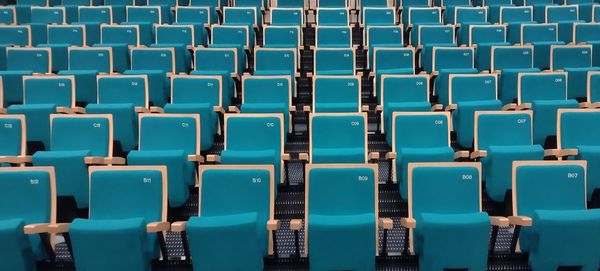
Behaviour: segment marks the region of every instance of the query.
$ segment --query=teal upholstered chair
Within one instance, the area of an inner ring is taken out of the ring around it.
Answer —
[[[138,25],[116,25],[100,24],[100,44],[94,44],[94,47],[112,47],[113,68],[115,72],[123,72],[128,69],[129,69],[131,60],[129,54],[129,47],[139,47],[140,43],[140,30]]]
[[[587,88],[587,101],[588,105],[585,107],[592,107],[596,108],[600,107],[600,71],[589,71],[587,77],[588,75],[587,83],[588,81]]]
[[[134,48],[130,50],[131,64],[131,69],[124,72],[127,75],[146,75],[148,82],[148,89],[149,101],[152,106],[164,107],[170,90],[170,80],[168,76],[176,73],[176,56],[174,48]]]
[[[100,74],[110,74],[113,72],[112,59],[112,47],[68,47],[68,69],[60,71],[58,75],[72,75],[75,79],[75,85],[76,103],[84,105],[97,102],[97,85],[96,76]]]
[[[474,148],[471,158],[475,159],[480,158],[482,163],[483,179],[486,183],[486,191],[488,195],[493,201],[500,202],[505,202],[510,199],[512,165],[513,161],[522,160],[542,160],[544,157],[544,149],[539,144],[533,144],[533,111],[491,111],[475,112],[475,118],[474,123],[475,127]]]
[[[357,76],[315,76],[313,79],[313,113],[346,113],[361,112],[361,79]]]
[[[215,9],[207,6],[176,6],[175,9],[175,22],[173,22],[173,25],[192,25],[194,28],[194,39],[195,45],[207,45],[208,41],[208,33],[205,27],[206,24],[210,24],[217,23],[218,17]]]
[[[314,66],[313,71],[315,75],[355,75],[355,50],[352,48],[317,48],[314,52]]]
[[[296,110],[292,103],[292,85],[290,76],[281,75],[279,76],[244,76],[242,79],[242,104],[240,109],[242,113],[275,113],[283,115],[283,126],[286,134],[290,133],[293,129],[291,129],[291,112]]]
[[[92,46],[99,43],[101,34],[100,33],[100,26],[103,24],[112,24],[113,21],[112,18],[115,11],[111,5],[103,6],[87,6],[73,5],[77,10],[78,20],[77,24],[85,25],[86,29],[86,42],[88,46]],[[67,12],[69,12],[70,7],[67,7]]]
[[[187,237],[189,241],[189,251],[193,261],[194,270],[263,270],[263,257],[273,254],[273,247],[271,233],[279,227],[279,222],[274,219],[274,202],[276,185],[273,165],[218,165],[216,166],[199,166],[199,207],[198,216],[192,216],[188,222],[174,222],[172,231],[187,231]]]
[[[445,106],[449,105],[449,94],[450,76],[456,74],[477,74],[478,71],[475,67],[475,51],[473,47],[433,47],[432,50],[431,73],[437,73],[438,75],[434,80],[434,90],[439,99],[439,103]]]
[[[55,72],[66,69],[68,66],[68,47],[72,46],[76,46],[80,47],[86,45],[85,36],[85,25],[47,25],[47,42],[38,45],[38,47],[51,49],[52,63],[52,71]]]
[[[518,74],[525,72],[539,72],[540,70],[534,67],[534,48],[530,45],[526,45],[522,46],[492,46],[491,51],[491,72],[501,72],[498,87],[499,90],[498,95],[503,104],[512,103],[516,101],[518,94]]]
[[[511,223],[520,229],[519,243],[521,251],[529,253],[529,264],[534,271],[548,270],[556,270],[562,267],[577,268],[583,271],[597,270],[600,256],[596,251],[600,251],[600,209],[586,210],[586,161],[520,161],[513,164],[513,217],[509,217]]]
[[[163,14],[160,6],[137,6],[129,5],[125,7],[126,11],[126,21],[121,23],[123,25],[134,25],[138,26],[139,32],[139,36],[140,44],[145,46],[149,46],[153,41],[153,25],[156,24],[169,23],[170,18],[169,14]]]
[[[490,236],[490,219],[486,213],[482,211],[481,189],[481,165],[477,163],[410,163],[409,168],[409,217],[401,222],[408,228],[412,228],[411,243],[411,250],[419,256],[419,269],[425,271],[456,269],[479,270],[487,270],[488,248]],[[508,220],[504,218],[504,222],[508,226]]]
[[[74,262],[77,269],[86,270],[103,270],[112,269],[135,270],[151,270],[151,260],[158,259],[161,253],[165,256],[166,251],[159,248],[159,239],[163,238],[162,232],[168,230],[170,225],[167,221],[167,205],[168,183],[166,168],[162,166],[121,166],[117,167],[91,167],[89,179],[90,185],[90,207],[88,219],[74,219],[69,228],[71,239]]]
[[[552,45],[564,45],[565,43],[559,40],[558,25],[557,23],[548,23],[544,24],[521,24],[521,44],[532,44],[534,48],[534,66],[539,69],[542,70],[550,68],[550,49]]]
[[[310,155],[310,162],[315,164],[332,163],[367,163],[367,132],[368,126],[366,113],[314,113],[310,115],[309,125]]]
[[[551,57],[550,69],[554,71],[560,70],[568,72],[568,99],[574,99],[585,100],[586,96],[587,84],[588,72],[593,71],[600,71],[600,67],[593,67],[592,62],[592,45],[555,45],[550,48]]]
[[[45,250],[50,243],[43,243],[41,236],[45,234],[48,225],[56,222],[56,193],[54,169],[50,167],[30,167],[8,168],[0,168],[0,240],[3,252],[0,256],[0,268],[4,270],[25,271],[37,271],[36,262],[50,259],[54,252]]]
[[[331,7],[323,6],[319,5],[317,12],[316,19],[317,25],[324,26],[346,26],[350,24],[350,12],[347,8],[343,7]]]
[[[238,60],[239,48],[198,48],[194,50],[194,70],[189,73],[192,75],[206,75],[221,76],[222,88],[224,95],[223,97],[233,97],[238,94],[235,91],[235,84],[233,78],[235,77],[239,77],[245,66],[245,62],[241,63]]]
[[[387,47],[378,47],[376,44],[372,51],[368,52],[373,54],[372,72],[375,74],[374,84],[375,90],[375,95],[379,104],[381,104],[382,80],[382,76],[387,75],[405,75],[403,74],[411,75],[415,74],[415,58],[416,52],[413,48],[393,47],[395,48]]]
[[[24,48],[16,47],[6,48],[6,69],[0,72],[0,76],[2,77],[3,89],[3,101],[5,107],[12,104],[23,104],[23,76],[31,75],[34,73],[50,73],[52,69],[51,60],[51,50],[48,48],[38,48],[28,47]]]
[[[315,43],[317,47],[322,48],[347,48],[352,47],[352,28],[348,26],[317,26],[315,32]]]
[[[179,207],[187,202],[189,191],[189,187],[195,185],[195,165],[194,161],[204,161],[200,158],[201,127],[199,114],[139,114],[139,120],[140,134],[139,139],[138,150],[130,152],[127,157],[128,165],[162,165],[166,166],[169,179],[168,188],[169,207]]]
[[[26,124],[25,115],[16,115],[0,115],[0,163],[6,163],[5,166],[9,164],[20,164],[31,161],[31,157],[26,156],[27,147],[26,140]]]
[[[299,67],[299,50],[292,48],[268,48],[256,48],[254,54],[254,71],[253,75],[272,76],[284,75],[291,77],[291,84],[294,97],[297,97],[296,84],[296,79],[300,75],[296,72]]]

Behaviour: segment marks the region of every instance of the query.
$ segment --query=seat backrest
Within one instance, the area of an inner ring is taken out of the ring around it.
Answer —
[[[161,24],[161,10],[160,6],[126,6],[126,21],[131,23],[133,22],[138,23],[142,23]]]
[[[297,50],[293,49],[277,48],[255,48],[254,71],[263,72],[262,74],[270,73],[279,74],[287,74],[294,75],[298,66],[297,61]]]
[[[391,103],[414,102],[429,101],[429,76],[425,74],[409,75],[392,75],[384,74],[381,79],[382,83],[381,101],[384,106]]]
[[[284,146],[284,127],[283,114],[225,114],[225,150],[248,151],[260,151],[271,150],[282,155]]]
[[[300,26],[304,25],[304,10],[301,8],[288,8],[278,7],[276,8],[271,8],[271,25],[289,25]]]
[[[108,157],[112,157],[113,147],[113,118],[111,114],[83,114],[79,115],[69,114],[50,114],[51,132],[51,144],[50,149],[53,151],[63,151],[86,150],[90,151],[89,156]]]
[[[172,8],[172,7],[176,7],[178,4],[178,0],[147,0],[146,3],[147,6],[160,6]]]
[[[315,38],[316,46],[322,48],[348,48],[352,46],[352,29],[348,26],[316,26]]]
[[[500,71],[504,69],[526,69],[533,68],[533,46],[527,45],[525,46],[492,46],[491,53],[491,72]]]
[[[22,47],[31,46],[31,26],[27,25],[0,25],[0,44],[9,45],[16,45]]]
[[[364,10],[368,8],[375,7],[388,7],[388,3],[389,4],[387,0],[364,0],[360,2],[360,7]]]
[[[193,6],[178,6],[176,9],[176,17],[175,19],[177,23],[210,24],[212,21],[210,9],[209,7]]]
[[[600,23],[574,23],[574,34],[573,32],[574,37],[573,39],[575,43],[578,43],[594,41],[600,41]]]
[[[559,6],[549,5],[544,8],[546,9],[545,16],[545,22],[548,23],[560,22],[571,21],[575,21],[579,20],[579,12],[578,5],[569,5]]]
[[[221,9],[221,1],[219,0],[192,0],[189,2],[189,6],[196,7],[208,7]]]
[[[441,16],[441,7],[410,7],[408,10],[408,22],[407,20],[408,25],[425,24],[441,24],[442,21]]]
[[[403,33],[402,26],[366,26],[367,38],[365,46],[372,47],[382,46],[387,47],[392,46],[403,47]]]
[[[59,76],[23,76],[23,104],[52,104],[58,107],[64,107],[71,108],[75,106],[75,77],[71,75],[63,75]]]
[[[137,25],[101,25],[101,44],[124,44],[133,46],[138,47],[140,43],[139,26]]]
[[[438,71],[442,69],[463,69],[474,68],[474,48],[470,47],[433,47],[433,59],[432,63],[433,71]]]
[[[238,68],[237,59],[237,50],[234,48],[198,48],[194,50],[194,66],[196,71],[219,71],[227,73],[238,73],[237,66]]]
[[[66,23],[66,14],[65,7],[43,7],[31,6],[31,23],[50,24],[62,24]]]
[[[290,76],[244,76],[242,79],[242,106],[246,104],[264,104],[269,103],[286,105],[284,108],[289,108],[292,104],[291,100],[292,98],[292,85]]]
[[[300,48],[301,44],[301,31],[300,26],[293,26],[263,26],[263,39],[264,47],[281,48]]]
[[[600,5],[593,5],[592,10],[592,22],[600,22]]]
[[[415,45],[413,37],[413,44],[411,45],[415,46],[431,44],[452,44],[456,42],[455,29],[454,25],[418,25],[418,39]]]
[[[453,104],[470,101],[493,100],[497,100],[498,95],[497,82],[497,74],[449,74],[449,103]]]
[[[213,106],[222,106],[222,77],[220,76],[181,75],[176,75],[171,78],[171,103],[175,103],[179,104],[184,103],[207,103]]]
[[[145,223],[167,221],[167,186],[168,182],[167,177],[166,166],[93,166],[89,168],[90,184],[90,199],[89,218],[93,220],[110,219],[144,218]],[[127,209],[122,207],[127,205]]]
[[[558,23],[549,23],[545,24],[521,24],[521,44],[525,44],[535,42],[539,42],[558,41]]]
[[[112,66],[112,47],[68,47],[69,65],[69,70],[95,70],[102,73],[111,73],[113,69]]]
[[[450,116],[448,112],[394,112],[392,116],[392,148],[395,152],[401,148],[433,148],[446,147],[450,146]],[[412,127],[407,130],[406,127]]]
[[[171,45],[176,44],[182,44],[186,46],[195,46],[195,34],[193,25],[155,25],[155,44],[167,44]]]
[[[582,210],[586,209],[586,161],[514,161],[512,168],[512,181],[513,215],[533,217],[535,210]]]
[[[475,111],[475,118],[474,145],[474,151],[483,150],[488,150],[490,146],[506,146],[529,145],[533,145],[533,112],[529,110],[524,111]]]
[[[307,5],[309,3],[305,3],[305,1],[301,0],[284,0],[280,1],[276,0],[271,0],[270,3],[271,10],[274,8],[294,8],[305,9],[309,9]]]
[[[130,50],[131,62],[131,70],[159,70],[165,73],[175,74],[175,55],[174,48],[133,48]]]
[[[15,1],[17,5],[28,6],[47,6],[49,5],[49,1],[47,0],[19,0]]]
[[[487,22],[487,8],[483,7],[464,7],[456,7],[454,11],[455,13],[454,20],[453,24],[461,24],[469,22],[470,23],[476,22],[483,23]]]
[[[415,74],[415,52],[414,48],[394,48],[376,47],[374,50],[374,61],[372,69],[374,73],[382,72],[382,74],[386,72],[386,70],[408,69],[413,71],[409,73]]]
[[[99,23],[112,24],[112,6],[78,6],[78,21],[82,23]]]
[[[469,25],[469,46],[471,46],[482,43],[502,43],[506,42],[506,25]]]
[[[98,97],[98,104],[133,104],[133,106],[148,108],[149,104],[148,95],[148,82],[147,75],[97,75]]]
[[[600,72],[596,71],[589,71],[587,77],[587,101],[591,103],[600,102]]]
[[[356,162],[367,163],[367,132],[368,126],[366,113],[315,113],[310,115],[309,125],[310,141],[310,161],[314,162],[314,150],[319,149],[335,149],[339,148],[356,149],[362,149],[364,153],[364,161],[354,161]]]
[[[559,70],[567,68],[587,68],[592,67],[592,45],[552,45],[550,49],[550,66],[551,70]]]
[[[183,150],[187,155],[200,155],[200,114],[139,114],[139,151]]]
[[[317,10],[317,25],[322,26],[345,26],[350,24],[349,14],[349,10],[346,8],[329,8],[319,7]]]
[[[47,28],[47,32],[48,44],[67,44],[71,46],[84,46],[86,43],[86,29],[84,25],[49,25]]]
[[[229,45],[236,46],[244,46],[249,48],[250,44],[249,31],[254,29],[250,29],[247,25],[212,25],[212,35],[211,44]]]
[[[16,20],[16,9],[15,7],[3,6],[4,7],[0,7],[0,22],[1,24],[12,25],[17,23]]]
[[[316,48],[314,55],[314,68],[313,70],[315,75],[355,75],[355,50],[351,48],[344,49],[322,48]]]
[[[56,193],[55,172],[53,167],[0,167],[0,220],[18,219],[22,219],[25,224],[52,223],[56,223]]]
[[[359,77],[355,76],[313,76],[313,113],[342,112],[360,112],[361,108],[361,82]],[[331,104],[340,104],[340,107],[322,106],[326,104],[331,105]],[[353,111],[345,111],[351,108],[350,104],[355,107]]]
[[[432,6],[432,1],[428,0],[397,0],[398,6],[405,8],[410,7],[425,7]]]
[[[543,73],[519,73],[518,78],[518,103],[529,103],[536,100],[567,100],[567,72],[545,72]]]
[[[497,6],[512,6],[512,0],[482,0],[483,7],[484,6],[492,7]]]
[[[20,48],[10,47],[6,48],[6,52],[7,56],[6,61],[6,66],[7,70],[20,71],[29,71],[35,73],[47,73],[51,72],[52,68],[51,63],[51,52],[50,48]]]
[[[26,128],[25,115],[20,115],[11,114],[7,115],[0,115],[0,156],[21,156],[26,154]]]
[[[397,22],[396,13],[394,9],[395,8],[377,7],[363,8],[362,22],[365,26],[374,25],[393,25]]]
[[[576,149],[580,146],[600,146],[600,125],[598,125],[600,118],[600,109],[558,109],[557,138],[557,145],[559,149]]]
[[[506,23],[529,22],[533,22],[533,7],[531,6],[516,7],[506,6],[502,6],[500,9],[500,23],[502,24]]]
[[[240,7],[236,6],[234,7],[223,7],[223,24],[237,24],[253,26],[258,24],[257,10],[256,7]]]

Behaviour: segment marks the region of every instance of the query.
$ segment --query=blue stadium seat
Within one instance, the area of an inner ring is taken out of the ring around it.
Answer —
[[[278,1],[273,1],[270,3],[271,9],[276,8],[288,8],[305,9],[309,9],[304,0],[280,0]]]
[[[503,6],[499,8],[500,15],[499,18],[499,23],[503,24],[507,24],[507,33],[508,41],[512,44],[521,43],[521,25],[534,23],[533,11],[533,7],[529,6],[519,7],[513,7]]]
[[[242,103],[240,108],[242,113],[274,113],[283,115],[283,126],[286,135],[292,131],[291,113],[296,109],[292,103],[292,86],[290,76],[280,75],[278,76],[244,76],[242,79]]]
[[[341,163],[367,163],[367,130],[368,126],[366,113],[314,113],[310,115],[309,125],[310,155],[310,162],[314,164]]]
[[[374,58],[375,48],[385,48],[389,47],[398,49],[399,48],[404,47],[404,36],[402,26],[367,26],[365,30],[364,35],[365,40],[364,44],[368,51],[368,57],[367,67],[372,69]]]
[[[164,19],[161,10],[161,6],[126,6],[126,22],[120,23],[123,25],[134,25],[138,27],[139,39],[140,44],[143,45],[148,46],[154,42],[153,27],[154,24],[162,24]]]
[[[587,95],[586,91],[587,87],[587,75],[589,71],[600,71],[600,67],[592,67],[592,45],[556,45],[551,47],[551,70],[562,70],[568,72],[568,98],[571,99],[585,100]]]
[[[312,113],[346,113],[361,112],[361,81],[359,77],[355,76],[315,76],[313,79],[313,89],[312,93],[313,101]]]
[[[28,24],[31,26],[32,40],[32,44],[35,45],[42,44],[47,42],[47,26],[50,24],[63,24],[67,23],[66,18],[66,12],[64,7],[31,7],[31,22]]]
[[[207,26],[213,23],[218,23],[218,17],[215,10],[208,7],[201,7],[181,6],[176,7],[175,20],[174,25],[191,25],[194,27],[195,41],[196,44],[207,45],[208,43],[208,31],[206,27]]]
[[[454,25],[419,25],[411,31],[411,45],[416,47],[423,46],[456,46],[456,37],[455,32],[456,30]]]
[[[75,79],[75,85],[76,103],[84,105],[97,102],[97,87],[96,76],[100,74],[111,74],[113,70],[112,63],[112,48],[108,47],[104,48],[100,47],[68,47],[68,70],[63,70],[58,73],[60,75],[73,75]]]
[[[370,26],[395,25],[398,20],[396,19],[397,14],[393,8],[381,7],[364,7],[363,10],[361,21],[362,24],[365,28]],[[360,4],[364,5],[364,1]]]
[[[470,0],[435,0],[435,2],[439,2],[434,6],[440,6],[444,8],[443,19],[444,23],[447,24],[454,24],[455,17],[456,13],[456,8],[463,7],[472,7],[471,2]]]
[[[234,82],[233,78],[237,78],[243,71],[244,63],[238,63],[238,59],[237,55],[240,51],[236,48],[201,48],[201,47],[194,50],[194,71],[189,73],[193,75],[212,75],[221,76],[222,80],[222,88],[224,93],[229,93],[232,97],[235,93],[234,88]]]
[[[316,47],[321,48],[348,48],[352,47],[352,31],[351,27],[347,26],[317,26],[315,32],[315,41]]]
[[[566,44],[573,41],[573,24],[579,22],[584,22],[579,20],[579,10],[578,5],[567,5],[563,6],[546,6],[546,18],[545,23],[558,23],[558,31],[559,37],[558,39]]]
[[[270,9],[271,13],[271,25],[276,26],[303,26],[305,23],[303,5],[304,7],[304,1],[300,1],[302,2],[300,8],[296,7],[282,7],[282,3],[278,3],[279,5],[275,8],[273,7]],[[293,1],[284,1],[284,3],[291,2]]]
[[[505,25],[469,25],[467,40],[468,40],[467,46],[476,47],[476,66],[479,71],[489,71],[491,68],[491,48],[494,46],[510,46],[510,44],[507,40],[506,36],[507,34]]]
[[[539,69],[542,70],[550,68],[550,56],[551,54],[550,49],[552,45],[564,45],[565,43],[559,40],[558,27],[558,23],[550,23],[546,24],[525,24],[521,25],[521,44],[532,44],[535,52],[534,57],[534,66]]]
[[[588,77],[587,82],[588,80],[587,93],[587,101],[591,107],[600,107],[600,72],[596,71],[590,71],[592,72],[588,72]]]
[[[206,45],[207,36],[197,35],[193,25],[181,25],[154,25],[155,43],[150,46],[156,48],[173,48],[175,54],[176,72],[188,72],[191,68],[191,52],[189,50],[199,45]]]
[[[449,76],[452,74],[474,74],[479,72],[474,67],[474,48],[470,47],[433,47],[432,52],[433,58],[431,62],[431,72],[439,74],[434,81],[434,87],[435,95],[437,95],[440,103],[445,106],[449,104]]]
[[[67,69],[68,63],[68,48],[71,46],[76,46],[80,47],[86,45],[85,36],[85,25],[47,25],[47,43],[38,44],[38,47],[43,48],[51,48],[52,64],[52,72],[56,72]]]
[[[19,165],[31,161],[31,157],[26,155],[27,153],[26,132],[27,128],[25,115],[9,114],[11,115],[0,115],[0,143],[0,163],[0,167],[12,164]]]
[[[255,45],[254,34],[254,30],[247,25],[212,25],[211,41],[209,48],[237,48],[237,61],[241,68],[247,67],[246,62],[246,51],[253,50]]]
[[[348,26],[350,23],[350,11],[346,8],[337,8],[323,7],[321,6],[317,9],[316,20],[317,25],[322,26]]]
[[[0,70],[7,70],[7,48],[12,46],[27,47],[31,46],[31,27],[28,25],[0,25]]]
[[[297,96],[296,85],[296,78],[300,76],[296,71],[299,66],[298,50],[291,48],[256,48],[254,58],[254,75],[269,76],[277,76],[281,75],[290,76],[293,95],[295,97]]]
[[[415,63],[415,50],[412,48],[397,48],[375,47],[373,52],[374,58],[373,65],[371,69],[375,76],[374,85],[375,83],[375,94],[378,104],[381,104],[382,78],[383,75],[410,74],[415,74],[416,70]]]
[[[457,40],[459,44],[468,44],[469,31],[471,25],[477,26],[482,25],[488,25],[489,23],[487,20],[488,12],[488,8],[484,7],[472,7],[460,6],[456,7],[451,21],[446,21],[447,24],[453,24],[457,26]]]
[[[43,74],[50,73],[52,69],[51,56],[51,52],[49,48],[28,48],[10,47],[6,49],[6,70],[0,72],[0,77],[2,77],[3,97],[5,107],[11,104],[19,104],[23,103],[23,84],[22,80],[23,76],[39,73]]]
[[[141,43],[140,42],[139,26],[135,25],[108,25],[102,24],[100,27],[101,38],[100,39],[100,43],[93,46],[98,47],[112,47],[113,67],[114,71],[120,73],[130,68],[130,64],[129,47],[139,47]]]
[[[78,6],[78,20],[77,24],[85,25],[86,31],[86,45],[91,46],[100,43],[100,39],[101,35],[100,26],[102,24],[112,24],[112,15],[113,11],[111,6]]]
[[[164,107],[165,106],[170,89],[170,81],[169,77],[177,72],[181,72],[183,70],[177,70],[177,65],[175,55],[175,50],[172,48],[133,48],[130,50],[131,62],[131,69],[124,72],[127,75],[146,75],[148,79],[148,92],[150,104],[152,106]]]
[[[247,26],[251,29],[260,26],[262,23],[262,15],[261,11],[256,9],[256,7],[244,7],[234,6],[232,7],[223,7],[223,25],[230,25]],[[252,36],[253,33],[248,33]]]
[[[299,50],[302,44],[302,33],[300,25],[295,25],[283,26],[279,25],[275,26],[271,25],[267,25],[263,27],[263,47],[268,48],[295,48]]]
[[[574,43],[578,44],[585,43],[591,45],[593,50],[592,57],[592,66],[600,66],[600,23],[574,23],[573,30],[574,34]]]
[[[442,11],[440,7],[422,7],[408,7],[402,11],[402,24],[405,28],[405,31],[411,31],[411,34],[414,29],[418,29],[418,25],[437,25],[442,24]]]
[[[0,8],[0,23],[7,25],[13,25],[17,24],[16,8],[13,6],[4,6]]]
[[[314,52],[314,66],[313,71],[315,75],[355,75],[355,50],[352,48],[343,49],[333,48],[316,48]]]
[[[500,72],[499,91],[499,98],[502,102],[504,104],[512,103],[516,101],[518,90],[518,74],[522,72],[539,72],[540,70],[534,67],[534,48],[530,45],[524,46],[492,46],[491,53],[491,72]]]

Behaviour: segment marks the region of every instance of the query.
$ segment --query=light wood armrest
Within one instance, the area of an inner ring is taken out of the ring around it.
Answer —
[[[544,150],[544,156],[547,157],[554,157],[558,158],[568,156],[574,156],[578,155],[578,149],[547,149],[549,150]]]
[[[395,159],[397,156],[398,155],[394,152],[388,152],[387,154],[386,152],[385,158],[389,160],[390,159]]]
[[[579,108],[590,108],[592,106],[591,103],[587,102],[582,102],[580,103],[579,104]]]
[[[7,112],[6,108],[0,108],[0,114],[6,114]]]
[[[600,108],[600,102],[593,102],[595,103],[591,103],[591,107],[594,108]]]
[[[164,109],[160,107],[156,106],[152,106],[151,108],[150,106],[150,112],[153,113],[164,113]]]
[[[432,71],[431,76],[432,77],[437,77],[439,75],[439,71]]]
[[[357,73],[356,71],[356,75],[361,78],[365,75],[364,74],[362,71],[358,71]]]
[[[445,111],[453,111],[457,109],[457,105],[455,104],[449,104],[449,105],[445,107]]]
[[[57,233],[65,233],[69,231],[70,227],[70,223],[55,223],[57,224],[52,224],[48,226],[48,232],[56,234]]]
[[[505,105],[501,108],[503,111],[513,110],[516,110],[517,109],[517,105],[514,103],[510,103]]]
[[[491,225],[501,227],[508,227],[510,223],[508,218],[499,216],[491,216],[489,217]]]
[[[221,159],[219,155],[207,155],[206,157],[206,161],[208,162],[217,163],[221,163]]]
[[[296,230],[300,230],[302,227],[303,223],[301,219],[292,219],[290,222],[290,229],[296,231]]]
[[[408,229],[414,229],[416,226],[416,220],[413,218],[401,218],[401,226]]]
[[[214,106],[213,109],[214,112],[216,112],[224,114],[226,113],[222,106]]]
[[[304,113],[305,112],[311,112],[311,107],[308,105],[304,105],[302,109]]]
[[[161,221],[163,222],[152,222],[148,224],[147,224],[146,228],[147,232],[151,233],[153,232],[168,231],[170,228],[170,223],[165,221]]]
[[[85,157],[84,160],[85,164],[92,165],[124,165],[126,161],[125,162],[125,158],[117,157]]]
[[[56,110],[57,113],[68,114],[85,114],[86,112],[85,108],[79,107],[67,108],[69,107],[57,107]]]
[[[444,109],[442,104],[433,104],[435,105],[431,106],[431,111],[442,111]]]
[[[229,112],[232,113],[240,113],[240,110],[235,106],[229,106],[228,109]]]
[[[509,222],[511,225],[522,226],[531,226],[532,224],[532,220],[530,217],[522,216],[509,216],[508,218]]]
[[[283,155],[282,153],[282,157],[281,159],[285,161],[287,161],[291,160],[291,155],[288,153],[284,153]]]
[[[527,110],[531,109],[532,105],[531,103],[523,103],[519,105],[516,108],[516,110]]]
[[[171,224],[171,231],[174,232],[181,232],[186,231],[187,223],[189,222],[185,221],[178,221]]]
[[[137,106],[138,107],[134,107],[136,108],[134,109],[136,113],[151,113],[151,112],[148,108]]]
[[[188,155],[188,161],[200,163],[204,163],[205,160],[203,156],[202,155],[194,154],[192,155]]]
[[[371,160],[376,160],[380,158],[380,153],[378,152],[370,152],[368,155],[368,159]]]
[[[362,105],[361,107],[361,111],[364,112],[368,112],[369,110],[369,106],[367,105]]]
[[[383,106],[381,105],[377,105],[375,109],[377,112],[382,112],[383,110]]]
[[[289,111],[292,112],[296,112],[297,110],[296,106],[292,106],[294,105],[290,106],[289,107]]]
[[[51,224],[47,223],[38,223],[36,224],[29,224],[24,226],[24,233],[27,234],[35,234],[44,233],[48,232],[48,226]]]
[[[32,161],[32,157],[30,156],[0,156],[0,163],[4,163],[17,164],[29,163]]]
[[[485,157],[487,157],[487,151],[483,150],[479,150],[481,151],[474,151],[474,152],[470,154],[470,159],[475,159]]]
[[[469,156],[469,152],[467,151],[458,151],[454,153],[454,160],[462,158],[468,158]]]
[[[280,230],[281,222],[278,220],[272,219],[274,220],[268,220],[267,223],[267,229],[270,231]]]
[[[393,229],[393,224],[394,224],[392,219],[390,218],[379,218],[379,225],[384,229],[390,230]]]
[[[309,155],[306,153],[299,153],[299,159],[303,161],[308,161],[309,159]]]

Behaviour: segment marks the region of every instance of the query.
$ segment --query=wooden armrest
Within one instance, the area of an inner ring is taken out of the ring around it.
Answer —
[[[85,157],[84,160],[85,164],[92,165],[115,165],[113,164],[120,165],[124,165],[125,163],[125,159],[120,157]]]
[[[531,226],[532,224],[532,220],[530,217],[522,216],[509,216],[508,218],[509,222],[511,225],[524,226]]]
[[[296,106],[291,105],[290,107],[289,105],[289,111],[292,112],[296,112],[297,110]]]
[[[275,219],[273,220],[268,220],[267,223],[267,228],[269,231],[273,231],[278,230],[280,229],[281,223],[279,220],[275,220]]]
[[[442,111],[444,109],[442,104],[433,104],[435,105],[431,106],[431,111]]]
[[[361,111],[364,112],[368,112],[369,110],[369,106],[367,105],[362,105],[361,107]]]
[[[174,232],[182,232],[186,230],[187,224],[189,222],[185,221],[178,221],[171,224],[171,231]]]
[[[591,107],[594,108],[600,108],[600,102],[593,102],[595,103],[591,103]]]
[[[445,111],[452,111],[457,109],[457,105],[455,104],[449,104],[449,105],[445,107]]]
[[[386,152],[385,158],[389,160],[390,159],[395,159],[397,156],[398,155],[394,152],[388,152],[387,154]]]
[[[491,225],[501,227],[508,227],[510,223],[508,218],[499,216],[491,216],[489,217]]]
[[[568,156],[574,156],[578,155],[578,149],[547,149],[549,150],[544,150],[544,156],[547,157],[554,157],[558,158]]]
[[[27,234],[35,234],[44,233],[48,232],[48,226],[51,224],[47,223],[38,223],[36,224],[29,224],[24,226],[24,233]]]
[[[591,107],[591,103],[587,102],[582,102],[580,103],[579,104],[579,108],[589,108]]]
[[[380,153],[378,152],[370,152],[368,155],[368,159],[371,160],[378,160],[380,157]]]
[[[393,229],[393,224],[394,224],[392,219],[390,218],[379,218],[379,226],[383,228],[384,229],[390,230]]]
[[[306,153],[299,153],[299,159],[302,161],[308,161],[309,159],[309,155]]]
[[[206,157],[206,161],[208,162],[217,163],[221,163],[221,159],[219,155],[207,155]]]
[[[519,105],[516,108],[516,110],[527,110],[531,109],[532,105],[531,103],[523,103]]]
[[[70,223],[55,223],[57,224],[52,224],[48,226],[48,232],[56,234],[57,233],[64,233],[68,232],[70,227]]]
[[[136,107],[135,108],[135,112],[138,113],[151,113],[151,111],[147,108],[138,106]]]
[[[510,103],[505,105],[501,108],[503,111],[513,110],[517,110],[517,105],[514,103]]]
[[[240,113],[240,110],[235,106],[229,106],[228,109],[229,112],[232,113]]]
[[[377,112],[382,112],[383,110],[383,106],[381,105],[377,105],[375,109]]]
[[[416,226],[416,220],[413,218],[401,218],[401,226],[408,229],[414,229]]]
[[[474,152],[470,154],[470,159],[475,159],[485,157],[487,157],[487,151],[483,150],[479,150],[481,151],[474,151]]]
[[[30,156],[0,156],[0,163],[4,163],[17,164],[29,163],[32,161],[32,157]]]
[[[57,113],[70,114],[85,114],[86,112],[85,108],[79,107],[74,107],[70,108],[66,107],[57,107],[56,110]]]
[[[454,153],[454,160],[462,158],[468,158],[469,156],[469,152],[467,151],[458,151]]]
[[[160,221],[162,222],[152,222],[148,224],[147,224],[146,228],[147,232],[151,233],[153,232],[168,231],[170,228],[170,223],[165,221]]]
[[[304,105],[302,108],[303,112],[311,112],[311,107],[308,105]]]
[[[205,160],[203,156],[198,154],[194,154],[192,155],[188,155],[188,161],[200,163],[204,163]]]
[[[302,227],[303,223],[301,219],[292,219],[290,222],[290,229],[296,231],[296,230],[300,230]]]
[[[153,113],[164,113],[164,109],[160,107],[156,106],[152,106],[151,108],[150,106],[150,112]]]
[[[0,108],[0,114],[6,114],[7,112],[6,108]]]
[[[219,113],[224,114],[226,113],[222,106],[214,106],[213,109],[213,111]]]
[[[439,75],[439,71],[432,71],[431,76],[432,77],[437,77]]]
[[[283,155],[282,153],[282,157],[281,159],[285,161],[290,161],[291,159],[291,155],[288,153],[284,153]]]

